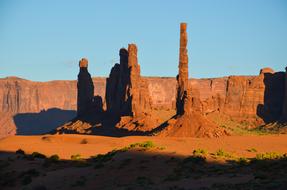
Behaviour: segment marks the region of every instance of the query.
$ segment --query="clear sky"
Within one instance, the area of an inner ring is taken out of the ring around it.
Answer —
[[[65,79],[76,79],[78,71],[78,61],[83,57],[89,58],[89,70],[92,76],[108,76],[111,68],[119,59],[118,52],[120,48],[127,47],[128,43],[136,43],[138,47],[138,57],[141,68],[142,76],[176,76],[178,69],[179,27],[180,22],[188,22],[189,76],[196,78],[216,77],[231,75],[257,75],[262,67],[270,67],[277,71],[282,71],[287,65],[287,0],[142,0],[104,0],[100,1],[74,0],[49,0],[45,1],[35,0],[0,0],[0,77],[16,76],[32,80],[43,81]]]

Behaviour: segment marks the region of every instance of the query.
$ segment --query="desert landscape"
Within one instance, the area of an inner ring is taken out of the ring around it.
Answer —
[[[178,70],[176,77],[156,77],[142,76],[139,52],[143,50],[134,42],[118,50],[119,61],[110,70],[108,77],[99,77],[90,75],[92,61],[84,57],[72,66],[78,68],[77,80],[55,80],[43,82],[34,81],[14,76],[0,78],[0,189],[42,190],[63,189],[119,189],[126,190],[141,189],[186,190],[190,189],[207,190],[235,189],[239,190],[267,189],[282,190],[287,188],[287,66],[285,71],[275,71],[269,67],[260,68],[257,75],[235,75],[212,78],[190,78],[189,71],[193,69],[193,62],[188,53],[190,42],[187,34],[189,23],[181,22],[178,27],[179,32],[178,63],[174,64],[174,70]]]

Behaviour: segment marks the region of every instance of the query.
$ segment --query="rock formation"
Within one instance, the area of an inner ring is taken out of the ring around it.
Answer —
[[[133,130],[146,131],[150,129],[154,123],[149,113],[151,110],[151,100],[148,90],[148,85],[145,80],[141,77],[140,72],[140,65],[138,64],[137,53],[137,46],[134,44],[128,44],[128,50],[122,48],[119,53],[120,57],[120,64],[115,64],[110,73],[109,78],[107,78],[106,92],[106,96],[107,112],[114,117],[118,117],[119,121],[116,126],[118,128],[123,128],[127,130]]]
[[[78,75],[77,90],[77,115],[79,116],[83,115],[89,111],[90,111],[91,108],[93,104],[94,91],[94,87],[92,79],[90,74],[88,71],[88,61],[86,58],[82,58],[79,62],[79,66],[80,70]]]
[[[197,93],[198,95],[191,94],[199,98],[202,113],[208,117],[216,112],[219,117],[226,116],[239,123],[247,123],[249,127],[254,127],[265,124],[264,120],[258,114],[258,109],[264,105],[264,94],[269,80],[264,80],[264,75],[256,76],[234,76],[218,78],[204,79],[189,79],[189,84],[192,91]],[[16,133],[16,126],[13,120],[14,116],[20,113],[40,113],[41,110],[47,110],[53,108],[57,108],[63,110],[77,110],[77,81],[61,81],[35,82],[13,77],[0,79],[0,136],[13,135]],[[145,93],[150,93],[152,107],[161,113],[163,111],[172,114],[176,108],[177,82],[175,78],[167,77],[140,77],[149,86],[145,89]],[[286,101],[286,96],[282,99],[284,92],[280,87],[284,85],[286,74],[285,72],[275,72],[273,75],[278,87],[269,92],[274,99],[277,99],[277,104],[271,103],[270,107],[282,107]],[[93,78],[95,95],[98,95],[104,98],[106,89],[106,78]],[[270,113],[266,112],[265,117],[269,117]],[[284,115],[283,112],[278,115]]]
[[[284,79],[284,96],[283,100],[284,99],[283,103],[282,114],[282,118],[281,118],[283,122],[287,122],[287,67],[285,68]]]
[[[77,117],[70,121],[58,127],[51,132],[57,134],[70,133],[89,134],[93,134],[94,126],[97,125],[98,127],[103,125],[102,123],[104,117],[102,96],[94,96],[94,86],[93,81],[88,71],[88,61],[86,58],[82,58],[79,62],[79,66],[80,70],[78,75],[77,88]]]
[[[135,44],[129,44],[128,50],[122,48],[119,53],[120,57],[120,64],[115,64],[110,73],[109,78],[107,78],[106,95],[107,111],[113,114],[121,116],[131,116],[135,117],[143,115],[147,111],[151,109],[151,99],[147,90],[148,86],[145,80],[141,77],[140,72],[140,66],[137,59],[137,48]]]
[[[177,79],[177,90],[176,107],[177,115],[182,115],[186,112],[190,112],[189,107],[190,109],[191,105],[186,105],[191,102],[187,99],[188,94],[190,90],[188,82],[188,64],[187,45],[187,38],[186,27],[187,27],[186,23],[181,23],[180,28],[180,39],[179,58],[178,74]]]
[[[151,99],[148,92],[146,90],[148,87],[147,83],[143,80],[140,74],[140,65],[138,64],[137,53],[137,46],[134,44],[129,44],[128,49],[129,54],[128,59],[128,65],[130,72],[130,79],[128,87],[128,96],[131,100],[131,112],[133,117],[137,117],[142,116],[146,113],[150,111],[151,107]]]
[[[128,56],[128,52],[125,48],[121,48],[119,52],[120,60],[120,64],[115,64],[113,68],[112,68],[109,76],[106,80],[106,96],[105,94],[107,111],[111,114],[119,116],[122,115],[131,115],[130,103],[130,99],[128,100],[127,92],[127,88],[130,79],[129,76]]]
[[[156,129],[154,132],[161,136],[169,136],[192,137],[219,137],[227,134],[225,130],[217,126],[203,116],[201,111],[199,111],[197,107],[197,103],[193,103],[194,99],[200,98],[198,97],[191,94],[194,93],[190,87],[188,80],[188,67],[187,42],[186,23],[181,23],[180,28],[180,39],[179,62],[179,73],[177,77],[177,86],[176,109],[176,115]]]

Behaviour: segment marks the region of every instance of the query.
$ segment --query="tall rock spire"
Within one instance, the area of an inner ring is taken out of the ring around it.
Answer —
[[[176,115],[167,121],[159,127],[160,132],[154,131],[161,136],[169,136],[192,137],[217,137],[226,135],[226,132],[221,128],[220,128],[203,116],[195,99],[200,98],[195,96],[195,90],[190,88],[188,81],[188,66],[187,43],[187,35],[186,31],[187,25],[186,23],[180,23],[180,37],[179,60],[177,82],[176,110]]]
[[[79,70],[77,85],[77,115],[80,116],[84,114],[90,109],[93,104],[94,91],[94,87],[93,82],[91,76],[88,71],[88,61],[86,58],[82,58],[79,62],[80,72]]]
[[[140,65],[138,64],[137,53],[137,46],[134,44],[129,44],[128,47],[128,54],[129,52],[128,61],[128,66],[130,70],[130,81],[128,89],[128,94],[131,98],[131,112],[133,116],[138,116],[142,113],[144,104],[145,103],[141,101],[140,96],[140,86],[141,80],[140,69]]]
[[[283,100],[282,115],[282,120],[285,122],[287,122],[287,67],[285,68],[284,79],[284,83],[285,81],[284,86],[284,95]]]
[[[186,28],[187,28],[187,24],[185,23],[181,23],[180,26],[180,39],[179,58],[178,73],[179,73],[177,77],[177,94],[176,105],[177,115],[181,115],[185,112],[184,107],[184,102],[185,102],[188,95],[189,88],[188,79],[188,63],[187,44],[187,40],[188,42]]]

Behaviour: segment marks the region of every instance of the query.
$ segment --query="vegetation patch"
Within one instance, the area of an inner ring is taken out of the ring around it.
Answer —
[[[91,157],[94,162],[103,163],[110,161],[115,155],[118,151],[119,150],[113,150],[111,151],[106,154],[98,154],[97,156],[93,156]]]
[[[244,157],[241,157],[237,159],[236,162],[238,165],[245,166],[249,164],[250,162],[250,160]]]
[[[45,158],[47,157],[43,154],[38,152],[34,152],[30,155],[34,158],[46,159]]]
[[[227,152],[222,149],[218,149],[215,153],[214,155],[218,157],[230,158],[233,156],[231,154]]]
[[[71,155],[71,160],[76,161],[80,161],[84,159],[82,159],[80,154],[74,154],[76,155]]]
[[[155,144],[151,141],[147,141],[140,143],[136,143],[129,145],[129,148],[146,148],[144,149],[154,148],[155,146]]]
[[[24,150],[20,149],[19,148],[16,152],[16,154],[25,155],[25,154]]]
[[[248,152],[254,152],[254,153],[258,151],[254,148],[247,149]]]
[[[52,155],[48,158],[48,159],[53,162],[58,162],[60,159],[60,157],[56,154]]]
[[[204,149],[202,149],[198,148],[200,149],[196,149],[193,151],[193,155],[196,156],[206,156],[208,153],[208,151]]]
[[[271,160],[278,159],[287,158],[287,156],[285,153],[284,155],[279,153],[273,152],[268,152],[264,153],[256,154],[255,160],[256,159],[257,160]]]

